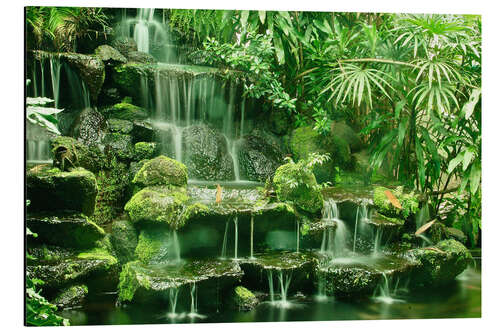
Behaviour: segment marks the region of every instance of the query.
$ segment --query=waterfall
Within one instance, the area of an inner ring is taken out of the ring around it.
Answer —
[[[235,239],[234,244],[234,259],[237,260],[238,258],[238,216],[235,216],[234,219],[234,224],[235,228],[234,235]]]
[[[51,55],[49,59],[50,63],[51,75],[52,88],[55,106],[55,108],[59,108],[59,95],[60,81],[60,77],[61,63],[59,55],[56,57]]]
[[[353,244],[353,251],[355,254],[356,250],[356,244],[358,236],[358,229],[359,227],[361,233],[365,229],[367,225],[366,222],[369,221],[368,207],[367,203],[364,201],[357,207],[356,216]]]
[[[222,247],[221,253],[221,257],[222,259],[226,259],[227,245],[227,237],[228,231],[229,221],[226,221],[225,230]]]
[[[349,237],[349,232],[344,222],[339,217],[339,211],[336,203],[333,199],[329,199],[324,202],[322,214],[322,220],[328,225],[323,231],[323,236],[321,248],[321,252],[326,254],[332,258],[340,256],[346,252],[347,248],[347,242]],[[336,224],[335,231],[333,222]]]
[[[269,291],[271,302],[272,303],[274,303],[274,291],[273,278],[273,274],[272,270],[268,270],[267,273],[268,279]]]
[[[278,274],[278,278],[280,285],[280,292],[281,299],[279,303],[277,305],[284,308],[289,306],[289,304],[287,300],[288,289],[291,281],[292,275],[292,273],[284,273],[280,270]]]
[[[254,215],[251,216],[250,225],[250,259],[255,259],[255,257],[253,255],[253,246],[254,228]]]
[[[45,83],[45,57],[42,56],[40,60],[41,74],[41,96],[43,97],[47,97],[47,95]]]
[[[404,302],[403,300],[395,298],[399,283],[399,278],[397,278],[394,286],[391,291],[391,280],[384,271],[382,274],[382,281],[377,287],[374,293],[373,298],[378,302],[390,304],[397,302]]]
[[[175,230],[172,232],[171,255],[171,259],[174,263],[179,264],[181,261],[180,250],[180,246],[177,235],[177,233]]]
[[[138,10],[137,18],[138,20],[135,26],[134,31],[133,37],[136,42],[138,50],[142,52],[149,53],[149,23],[153,21],[154,9],[150,8],[146,9],[147,8],[142,8]]]
[[[177,302],[178,298],[179,289],[177,288],[170,288],[169,291],[169,297],[170,311],[168,315],[170,318],[174,318],[177,316],[176,311]]]
[[[197,313],[197,295],[196,282],[193,282],[191,289],[190,296],[191,294],[191,309],[190,314],[193,315]]]
[[[297,217],[296,222],[296,230],[297,228],[296,237],[296,252],[299,253],[300,251],[300,221]]]
[[[315,298],[316,300],[321,302],[326,300],[327,299],[326,292],[326,283],[325,279],[323,275],[320,275],[318,279],[318,293]]]
[[[379,255],[380,253],[380,249],[383,233],[383,229],[379,228],[377,228],[374,239],[374,246],[372,255],[375,256]]]

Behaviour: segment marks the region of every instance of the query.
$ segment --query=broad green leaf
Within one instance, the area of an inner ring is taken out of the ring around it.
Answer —
[[[470,163],[474,156],[474,152],[469,148],[464,152],[464,156],[462,166],[462,170],[465,171],[468,167]]]
[[[466,120],[467,119],[469,119],[472,114],[481,94],[481,89],[477,88],[472,90],[474,91],[472,92],[468,102],[463,106],[462,111],[463,112],[464,112]]]
[[[470,176],[470,185],[471,193],[473,196],[476,192],[479,186],[481,177],[481,171],[478,160],[472,165]]]
[[[451,160],[448,166],[448,168],[447,172],[449,173],[453,172],[453,171],[456,167],[459,164],[463,161],[464,157],[464,152],[460,152],[455,158]]]
[[[398,145],[401,146],[403,142],[405,135],[408,122],[408,117],[404,117],[406,118],[403,118],[399,125],[398,136]]]

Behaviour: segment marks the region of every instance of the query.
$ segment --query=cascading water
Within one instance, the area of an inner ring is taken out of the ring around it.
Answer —
[[[292,278],[292,272],[284,272],[279,270],[277,274],[277,278],[279,283],[280,291],[280,300],[278,301],[275,300],[275,296],[273,276],[273,272],[271,269],[267,271],[269,290],[271,305],[283,308],[287,308],[291,306],[291,303],[287,299],[288,291]]]
[[[374,245],[372,255],[374,256],[378,256],[380,253],[381,244],[382,240],[383,233],[383,229],[379,228],[376,229],[374,240]]]
[[[238,258],[238,216],[235,216],[234,219],[234,224],[235,228],[234,235],[235,239],[234,244],[234,259],[237,260]]]
[[[353,251],[355,254],[356,250],[356,245],[358,237],[358,229],[360,229],[360,234],[366,233],[367,223],[370,219],[369,215],[369,211],[367,202],[363,201],[357,208],[355,226],[354,232],[353,247]]]
[[[374,293],[373,298],[378,302],[388,304],[392,304],[398,302],[404,302],[403,300],[395,298],[398,289],[399,283],[399,278],[397,278],[393,287],[391,289],[391,280],[384,271],[382,274],[383,278],[381,282],[378,286]]]
[[[60,57],[51,55],[49,59],[50,63],[51,76],[52,88],[55,106],[57,109],[59,106],[59,96],[60,80],[61,64]]]
[[[229,221],[226,221],[224,236],[223,241],[221,253],[221,259],[226,259],[227,247],[227,237],[228,233]]]
[[[322,220],[327,224],[327,228],[323,232],[323,238],[321,248],[321,252],[331,257],[331,258],[343,255],[347,250],[347,242],[350,234],[344,222],[339,217],[339,212],[337,204],[333,199],[329,199],[324,202],[323,215]],[[337,225],[334,231],[334,222]]]
[[[176,312],[177,302],[178,298],[179,290],[178,288],[170,288],[169,291],[169,298],[170,312],[168,313],[168,317],[173,319],[177,317],[178,315]]]
[[[274,303],[275,298],[274,297],[274,289],[273,274],[272,270],[268,270],[267,273],[269,289],[269,291],[271,303]]]
[[[180,248],[180,244],[178,238],[176,230],[172,231],[172,235],[171,240],[172,238],[171,245],[171,261],[175,264],[179,264],[181,261]]]

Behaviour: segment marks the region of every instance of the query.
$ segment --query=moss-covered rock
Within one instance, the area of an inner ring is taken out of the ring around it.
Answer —
[[[237,286],[234,290],[234,301],[237,307],[240,311],[249,311],[253,309],[257,306],[259,302],[257,298],[251,291],[246,288],[242,286]]]
[[[134,39],[129,37],[121,36],[120,36],[116,38],[111,42],[111,46],[121,53],[123,56],[127,57],[129,52],[133,51],[137,51],[137,45]]]
[[[148,112],[143,108],[126,102],[122,102],[116,104],[109,108],[102,111],[109,118],[113,118],[132,121],[137,120],[146,120],[149,116]]]
[[[210,127],[203,125],[195,125],[185,128],[182,133],[183,160],[188,168],[189,177],[200,180],[234,180],[233,160],[229,153],[226,139],[221,133]]]
[[[133,129],[131,134],[132,134],[135,143],[136,142],[144,141],[148,142],[153,141],[154,137],[154,130],[152,125],[150,122],[139,120],[135,120],[133,123]]]
[[[138,161],[146,159],[152,159],[157,155],[159,151],[158,146],[155,142],[137,142],[134,146],[134,160]]]
[[[85,299],[88,294],[88,289],[86,285],[82,284],[78,284],[66,288],[61,291],[57,295],[52,301],[51,303],[56,305],[60,309],[66,309],[71,308],[82,305]]]
[[[127,58],[129,62],[134,63],[149,64],[153,64],[157,63],[156,59],[151,55],[145,52],[137,51],[131,51],[127,53]]]
[[[347,125],[345,121],[334,121],[331,125],[331,131],[332,135],[341,139],[346,142],[350,147],[351,152],[357,152],[361,150],[363,146],[363,144],[360,138],[356,132],[348,125]]]
[[[54,155],[54,166],[55,166],[62,170],[68,171],[70,168],[81,167],[91,171],[95,173],[96,172],[104,167],[106,163],[104,155],[96,146],[88,146],[71,137],[63,136],[59,136],[51,139],[51,149]]]
[[[107,133],[104,137],[102,141],[106,148],[105,149],[110,151],[119,159],[123,161],[129,161],[133,158],[134,152],[133,140],[131,135],[122,134],[118,133]]]
[[[289,146],[295,160],[306,159],[310,153],[316,152],[322,154],[329,152],[331,159],[322,165],[315,168],[314,173],[318,182],[322,183],[328,181],[333,182],[336,174],[335,167],[338,166],[343,169],[348,169],[352,168],[351,153],[349,145],[343,138],[332,135],[321,135],[311,127],[300,127],[296,129],[291,133]]]
[[[414,288],[426,287],[436,287],[444,285],[453,281],[457,275],[464,271],[472,260],[472,256],[465,246],[456,240],[450,239],[440,242],[432,247],[414,249],[407,251],[407,257],[416,260],[419,264],[418,268],[412,276],[411,283]]]
[[[407,219],[411,215],[415,214],[418,211],[419,203],[417,195],[413,193],[403,193],[403,187],[399,187],[393,190],[390,190],[384,187],[375,187],[373,193],[373,200],[374,204],[379,212],[387,217],[394,217]],[[386,190],[390,192],[397,198],[401,205],[402,209],[398,208],[391,203],[386,194]]]
[[[94,211],[97,192],[97,184],[96,179],[93,173],[82,168],[76,168],[68,172],[46,166],[32,168],[28,171],[26,177],[27,197],[31,202],[29,209],[31,211],[58,211],[67,210],[80,212],[88,216],[92,215]]]
[[[108,119],[108,128],[110,132],[114,132],[124,134],[129,134],[131,133],[133,128],[133,124],[131,121],[127,120],[113,118],[109,118],[111,119]]]
[[[93,101],[97,101],[98,96],[105,79],[105,66],[101,59],[95,55],[87,55],[72,53],[61,54],[61,58],[68,63],[71,67],[75,69],[87,86],[89,90],[90,96]]]
[[[66,286],[77,283],[86,283],[99,278],[115,279],[118,269],[118,260],[103,248],[95,248],[80,253],[75,256],[59,258],[52,258],[48,260],[43,259],[30,261],[26,268],[31,277],[40,279],[44,281],[44,290],[50,290],[59,289]]]
[[[105,236],[105,232],[87,217],[80,214],[62,213],[56,216],[50,216],[34,214],[28,215],[26,222],[31,231],[38,234],[38,237],[33,240],[36,242],[42,242],[46,244],[57,245],[72,248],[87,248],[95,246],[97,241]]]
[[[165,263],[172,259],[174,255],[173,252],[171,232],[167,226],[149,226],[143,228],[140,232],[135,250],[135,257],[144,264],[154,264]]]
[[[175,266],[171,266],[167,269],[163,266],[149,266],[136,262],[130,262],[123,266],[118,287],[118,303],[130,302],[137,303],[145,302],[149,303],[160,300],[167,303],[167,290],[186,288],[191,288],[194,282],[196,284],[199,300],[206,303],[202,304],[203,307],[215,308],[214,299],[223,299],[227,296],[230,297],[234,287],[238,282],[243,274],[238,264],[233,261],[203,260],[197,260],[193,261],[187,261]]]
[[[140,101],[142,97],[141,94],[140,89],[137,89],[137,84],[143,82],[148,76],[148,72],[139,64],[131,63],[126,64],[114,67],[112,74],[112,79],[114,86],[118,87],[121,92],[129,96],[133,96],[134,100]]]
[[[105,119],[103,115],[91,108],[86,108],[80,112],[73,122],[70,128],[70,135],[78,140],[88,146],[100,143],[100,142],[104,136],[107,129],[107,124]]]
[[[182,227],[183,220],[179,218],[184,206],[188,199],[186,189],[182,187],[160,187],[146,187],[135,194],[125,206],[125,210],[133,223],[137,223],[142,222],[167,225],[174,229]]]
[[[163,156],[159,156],[145,163],[137,173],[133,179],[133,183],[140,187],[162,185],[185,186],[187,185],[187,169],[185,165],[173,159]],[[142,143],[139,147],[144,147]]]
[[[273,179],[276,189],[277,196],[280,201],[288,201],[293,202],[295,206],[305,211],[313,214],[320,212],[323,207],[323,197],[320,189],[317,184],[316,179],[313,173],[300,167],[298,164],[288,163],[281,166],[277,169]],[[296,181],[296,186],[292,183]]]
[[[137,231],[130,221],[126,220],[117,220],[112,223],[111,235],[110,240],[113,247],[113,251],[121,264],[134,260],[135,256],[135,252],[138,242],[138,236]]]
[[[101,45],[96,48],[95,52],[98,57],[107,65],[115,65],[125,63],[127,62],[127,59],[116,49],[109,45]]]

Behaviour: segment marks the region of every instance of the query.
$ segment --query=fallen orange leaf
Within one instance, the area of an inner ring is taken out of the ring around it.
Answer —
[[[388,190],[387,190],[384,192],[386,196],[389,200],[393,206],[399,209],[402,209],[402,207],[398,199]]]
[[[218,184],[217,184],[216,201],[217,205],[218,204],[222,201],[222,187]]]

